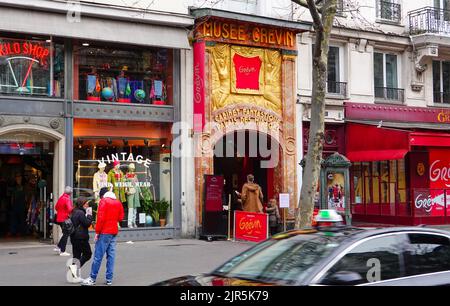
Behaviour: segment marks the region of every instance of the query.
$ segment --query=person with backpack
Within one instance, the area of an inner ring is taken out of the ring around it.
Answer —
[[[112,285],[113,278],[116,244],[116,237],[118,233],[118,224],[124,219],[124,210],[121,202],[117,200],[115,195],[113,192],[107,191],[99,202],[97,218],[94,257],[91,269],[90,277],[84,280],[81,284],[84,286],[92,286],[96,284],[97,277],[105,252],[107,260],[106,267],[106,285]]]
[[[74,210],[73,210],[70,218],[72,222],[73,226],[73,232],[70,236],[72,246],[73,254],[73,258],[78,260],[79,266],[76,264],[69,266],[71,270],[73,276],[78,282],[82,281],[78,272],[78,267],[80,268],[91,258],[92,254],[91,248],[89,242],[89,228],[91,225],[93,220],[92,213],[92,208],[89,207],[89,202],[85,197],[81,197],[77,199],[77,201]]]
[[[70,186],[66,186],[64,193],[58,200],[55,206],[56,214],[56,224],[60,225],[62,232],[62,236],[57,245],[57,247],[53,250],[61,256],[70,256],[71,254],[66,252],[66,248],[68,239],[70,234],[66,228],[65,221],[69,220],[69,216],[72,211],[73,207],[71,197],[73,190]]]

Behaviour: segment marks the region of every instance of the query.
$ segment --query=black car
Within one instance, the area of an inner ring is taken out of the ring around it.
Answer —
[[[450,232],[421,227],[403,227],[376,229],[363,229],[351,227],[337,227],[324,229],[294,230],[279,234],[234,257],[210,273],[196,276],[185,276],[153,284],[161,286],[220,286],[271,285],[369,285],[395,286],[412,285],[450,285]]]

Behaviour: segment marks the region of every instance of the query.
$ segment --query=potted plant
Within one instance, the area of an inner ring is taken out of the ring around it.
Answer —
[[[155,206],[152,193],[148,187],[144,187],[146,188],[141,188],[142,192],[142,200],[141,202],[142,212],[146,214],[146,217],[150,215],[153,220],[149,225],[151,226],[153,222],[157,222],[154,217],[152,212],[155,210]],[[146,220],[148,219],[147,217]]]
[[[166,225],[166,218],[168,209],[170,205],[169,202],[164,199],[160,200],[162,201],[156,201],[155,204],[155,209],[156,213],[154,214],[160,222],[160,226],[163,227]]]

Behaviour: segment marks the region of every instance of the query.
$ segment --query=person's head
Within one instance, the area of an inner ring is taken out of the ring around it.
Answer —
[[[88,200],[84,197],[79,197],[76,202],[76,207],[80,209],[83,208],[85,209],[89,207],[89,200]]]
[[[15,178],[15,182],[19,185],[23,184],[22,183],[23,178],[21,174],[20,173],[16,173]]]
[[[98,166],[98,167],[100,171],[104,171],[106,167],[106,163],[102,162],[100,162]]]
[[[128,168],[129,172],[134,172],[135,170],[135,165],[132,163],[128,165]]]
[[[268,202],[268,205],[271,206],[276,206],[277,202],[275,198],[271,198]]]
[[[114,161],[113,165],[116,170],[120,169],[120,162],[116,160],[117,161]]]
[[[247,182],[252,183],[254,182],[254,176],[252,174],[248,174],[250,175],[247,175]]]
[[[102,199],[105,193],[107,193],[109,191],[107,187],[102,187],[99,192],[99,197]]]
[[[66,194],[70,195],[74,192],[73,191],[72,187],[68,186],[66,186],[64,192]]]

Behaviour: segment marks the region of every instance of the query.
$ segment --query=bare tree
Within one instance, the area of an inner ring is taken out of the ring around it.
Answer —
[[[293,0],[291,1],[309,9],[313,22],[313,26],[315,33],[315,43],[313,53],[313,81],[311,105],[311,115],[308,146],[308,150],[304,162],[304,170],[303,181],[300,196],[299,210],[296,213],[296,228],[310,227],[314,208],[314,201],[319,180],[323,147],[324,133],[325,100],[326,88],[328,59],[329,41],[337,9],[337,0]]]

